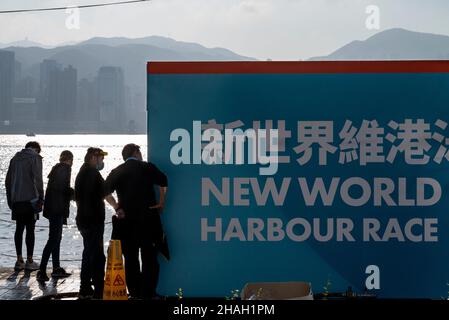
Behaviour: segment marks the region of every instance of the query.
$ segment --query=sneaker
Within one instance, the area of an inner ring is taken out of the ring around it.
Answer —
[[[37,281],[45,282],[50,280],[49,279],[46,273],[47,272],[45,272],[41,270],[40,269],[37,273],[36,277]]]
[[[30,263],[29,261],[26,261],[25,266],[25,270],[32,271],[39,270],[40,266],[34,261]]]
[[[59,268],[54,269],[51,275],[54,278],[63,278],[71,276],[71,273],[67,273],[64,268],[59,267]]]
[[[25,268],[25,264],[23,260],[21,261],[16,261],[14,268],[15,271],[20,271],[24,269]]]

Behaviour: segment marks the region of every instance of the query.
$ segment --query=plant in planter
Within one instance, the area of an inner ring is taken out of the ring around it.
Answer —
[[[329,275],[326,283],[324,287],[323,286],[324,291],[323,293],[324,299],[328,299],[327,298],[329,295],[330,289],[332,284],[330,280],[330,279]]]
[[[177,296],[179,300],[183,299],[183,290],[182,288],[178,288],[178,290],[176,294],[176,296]]]
[[[238,300],[240,297],[240,290],[234,289],[235,290],[231,290],[231,296],[229,297],[225,297],[226,300]]]

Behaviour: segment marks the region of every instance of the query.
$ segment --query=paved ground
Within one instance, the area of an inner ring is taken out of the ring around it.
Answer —
[[[7,268],[0,268],[0,300],[28,300],[37,299],[45,297],[50,297],[54,295],[63,293],[69,296],[76,297],[79,287],[80,282],[79,277],[79,270],[67,270],[73,273],[70,277],[62,279],[51,279],[43,284],[36,281],[36,271],[30,273],[22,271],[16,273],[13,269]]]

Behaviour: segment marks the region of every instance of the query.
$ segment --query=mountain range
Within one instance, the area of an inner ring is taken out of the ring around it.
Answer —
[[[97,37],[75,44],[48,48],[27,40],[17,42],[14,46],[9,46],[3,49],[15,52],[15,59],[22,64],[22,75],[31,75],[39,80],[39,64],[45,59],[53,59],[64,65],[71,65],[78,70],[78,79],[95,77],[99,68],[106,65],[123,67],[126,84],[136,91],[145,92],[146,62],[168,60],[178,61],[201,60],[209,61],[246,60],[250,61],[255,59],[237,54],[229,50],[221,48],[208,48],[196,43],[183,42],[159,36],[130,39],[118,37],[110,38]]]
[[[326,56],[314,57],[309,60],[408,60],[412,59],[423,60],[428,60],[432,59],[439,60],[444,60],[449,59],[449,36],[436,34],[411,31],[399,28],[394,28],[376,34],[363,41],[355,40],[340,48]]]
[[[138,91],[145,92],[145,65],[147,61],[159,61],[163,60],[182,61],[215,61],[255,61],[252,57],[243,56],[224,48],[208,48],[196,43],[177,41],[170,38],[158,36],[149,36],[140,38],[112,37],[114,38],[97,37],[74,44],[51,47],[44,46],[26,39],[12,44],[4,49],[15,52],[16,59],[22,64],[22,75],[31,75],[39,79],[39,64],[45,59],[54,59],[65,65],[71,65],[78,70],[78,78],[94,78],[100,66],[109,65],[123,67],[127,85]],[[418,32],[397,28],[380,32],[364,40],[355,40],[340,48],[326,56],[314,57],[308,60],[386,60],[409,59],[449,59],[449,36]]]
[[[132,92],[144,96],[146,91],[146,61],[255,61],[255,58],[244,56],[223,48],[208,48],[197,43],[177,41],[170,38],[158,36],[149,36],[140,38],[112,37],[114,38],[97,37],[77,43],[67,44],[54,47],[47,47],[27,39],[10,44],[4,44],[6,50],[15,52],[15,59],[21,63],[21,76],[31,76],[39,81],[40,63],[45,59],[54,59],[64,66],[71,65],[78,70],[78,80],[83,78],[94,79],[100,66],[117,66],[122,68],[124,72],[125,82]],[[355,40],[340,48],[326,56],[314,57],[308,60],[388,60],[411,59],[449,59],[449,36],[419,32],[396,28],[377,33],[365,40]]]

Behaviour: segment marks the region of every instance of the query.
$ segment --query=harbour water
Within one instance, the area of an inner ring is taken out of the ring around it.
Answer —
[[[72,169],[72,188],[77,174],[82,164],[87,148],[91,146],[99,147],[108,152],[108,156],[105,159],[105,168],[100,172],[105,179],[110,171],[122,162],[121,151],[124,145],[131,142],[140,145],[143,156],[147,157],[147,142],[146,135],[39,135],[31,138],[24,135],[0,135],[0,267],[13,267],[16,257],[14,239],[15,223],[11,219],[11,214],[7,204],[5,185],[5,178],[10,160],[16,152],[20,151],[28,141],[37,141],[41,144],[43,160],[44,189],[48,181],[47,177],[53,165],[57,163],[61,152],[66,149],[71,151],[74,155],[74,163]],[[82,249],[82,239],[75,225],[76,206],[75,202],[71,202],[70,211],[70,216],[67,227],[64,228],[61,246],[61,263],[63,267],[79,268]],[[41,216],[36,225],[36,241],[34,258],[39,262],[42,251],[48,236],[48,220]],[[111,233],[111,217],[114,212],[110,206],[106,204],[106,220],[104,241],[106,250]],[[26,253],[25,243],[22,252]]]

